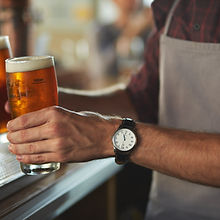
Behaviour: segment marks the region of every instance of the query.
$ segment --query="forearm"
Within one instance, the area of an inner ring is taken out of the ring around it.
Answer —
[[[138,124],[137,128],[139,136],[139,145],[133,153],[130,159],[136,164],[153,169],[171,176],[173,176],[191,181],[209,185],[220,186],[220,135],[216,134],[199,133],[169,129],[143,124]]]
[[[66,89],[60,88],[59,95],[59,105],[74,111],[92,111],[101,113],[107,115],[117,115],[122,117],[126,117],[137,118],[135,110],[131,102],[127,93],[124,85],[120,84],[115,86],[100,90],[92,91],[83,91],[70,89]]]
[[[111,139],[114,133],[121,123],[121,119],[114,117],[107,117],[93,113],[73,112],[60,108],[51,107],[23,115],[9,122],[8,127],[8,138],[11,143],[10,147],[10,151],[17,155],[17,159],[25,163],[44,163],[52,161],[61,162],[73,162],[86,161],[99,158],[115,156]],[[150,168],[174,177],[180,178],[199,183],[216,186],[220,186],[220,134],[199,133],[180,130],[162,128],[157,126],[150,125],[137,122],[138,143],[130,158],[132,162],[145,167]],[[49,146],[45,149],[45,145]]]

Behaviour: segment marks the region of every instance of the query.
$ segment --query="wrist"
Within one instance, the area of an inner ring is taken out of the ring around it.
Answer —
[[[114,149],[112,143],[112,137],[121,124],[122,123],[122,119],[118,117],[112,117],[108,119],[107,118],[107,123],[108,123],[106,131],[107,138],[105,139],[108,140],[104,142],[107,144],[104,144],[103,151],[102,153],[103,157],[113,157],[115,156]]]
[[[158,132],[159,132],[154,125],[146,124],[147,123],[144,124],[139,122],[139,123],[136,124],[136,128],[138,136],[138,144],[130,156],[130,161],[141,166],[152,168],[152,162],[156,159],[152,160],[152,159],[156,154],[156,152],[154,152],[154,148],[156,141],[159,145],[159,139],[158,137],[160,136]]]

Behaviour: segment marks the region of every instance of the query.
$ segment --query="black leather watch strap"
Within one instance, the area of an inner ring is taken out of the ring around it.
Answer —
[[[115,149],[115,162],[120,165],[127,163],[129,160],[129,153],[127,153],[127,154],[123,152],[124,153],[121,152],[117,149]]]
[[[124,118],[120,126],[119,125],[119,129],[126,128],[127,128],[133,131],[135,128],[135,123],[132,119],[128,118]]]

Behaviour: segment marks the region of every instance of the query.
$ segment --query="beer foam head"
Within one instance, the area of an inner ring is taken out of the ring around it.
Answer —
[[[7,36],[0,36],[0,49],[10,48],[9,37]]]
[[[24,57],[20,57],[10,58],[6,60],[6,72],[10,73],[19,72],[24,72],[42,69],[50,67],[54,65],[54,57],[52,56],[26,56]]]

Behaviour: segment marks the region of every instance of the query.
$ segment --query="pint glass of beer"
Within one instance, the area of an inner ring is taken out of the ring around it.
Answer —
[[[58,105],[57,83],[56,76],[54,61],[54,57],[50,56],[27,56],[25,57],[11,58],[6,60],[7,84],[8,97],[11,113],[12,118],[15,118],[26,113],[38,110],[49,106]],[[60,163],[50,162],[52,163],[38,164],[27,164],[21,163],[21,169],[25,174],[29,175],[46,174],[58,170],[60,167]]]
[[[6,126],[7,123],[10,119],[10,115],[5,112],[4,107],[5,104],[7,100],[6,80],[5,64],[5,60],[11,57],[11,49],[8,36],[0,36],[0,97],[0,134],[3,133],[7,131]]]

